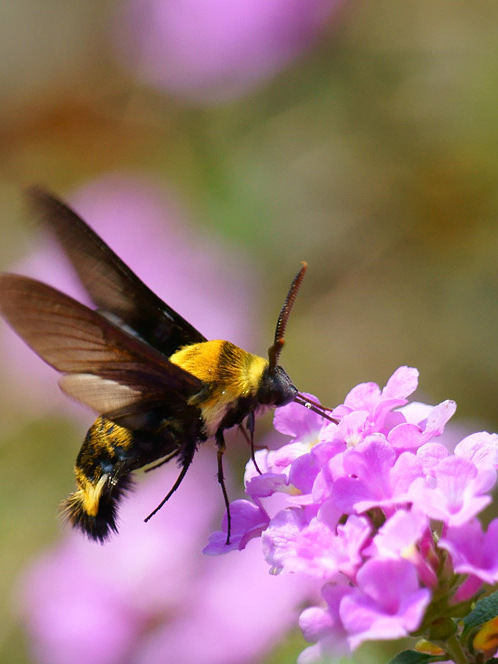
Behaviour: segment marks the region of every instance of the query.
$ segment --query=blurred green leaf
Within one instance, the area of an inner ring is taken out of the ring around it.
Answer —
[[[389,662],[388,664],[424,664],[430,662],[436,662],[441,660],[441,657],[436,657],[432,655],[411,650],[406,650],[399,653],[393,658]]]
[[[475,607],[469,615],[464,620],[464,634],[470,630],[479,626],[489,621],[498,616],[498,591],[483,598],[477,602]]]

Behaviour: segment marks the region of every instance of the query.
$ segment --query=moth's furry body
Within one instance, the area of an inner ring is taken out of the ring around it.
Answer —
[[[216,340],[184,346],[168,359],[203,382],[203,388],[190,398],[183,419],[177,409],[173,414],[160,406],[149,416],[147,431],[129,429],[101,416],[97,419],[88,432],[75,464],[75,477],[78,489],[62,503],[62,510],[67,519],[95,539],[102,542],[110,531],[116,531],[116,507],[119,500],[132,484],[131,472],[161,459],[180,456],[180,463],[189,462],[198,444],[215,435],[219,431],[240,424],[250,411],[256,411],[259,406],[257,395],[263,374],[268,365],[267,360],[247,352],[228,341]]]
[[[258,406],[257,395],[264,370],[268,367],[268,361],[263,358],[247,352],[230,342],[221,340],[214,340],[184,347],[169,357],[170,361],[179,366],[202,381],[206,386],[201,393],[193,396],[188,402],[200,408],[203,424],[203,432],[206,437],[212,437],[220,427],[229,428],[222,423],[233,418],[232,426],[241,422],[235,415],[244,403],[245,414]]]
[[[181,454],[182,449],[195,449],[197,438],[189,425],[185,428],[176,420],[164,420],[156,432],[150,431],[130,430],[100,415],[88,431],[75,463],[75,478],[78,489],[61,504],[62,514],[75,526],[82,530],[93,539],[103,542],[111,531],[117,532],[116,518],[118,501],[132,486],[131,472],[167,456],[175,457]],[[190,439],[186,436],[190,432]]]

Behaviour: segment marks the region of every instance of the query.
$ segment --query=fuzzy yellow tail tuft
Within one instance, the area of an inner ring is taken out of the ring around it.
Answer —
[[[79,487],[76,491],[68,496],[61,505],[61,513],[63,518],[82,531],[92,540],[104,543],[111,534],[117,532],[116,520],[118,503],[123,494],[131,488],[131,477],[127,475],[121,476],[117,483],[113,483],[107,474],[102,475],[97,482],[93,482],[77,472],[77,480]]]

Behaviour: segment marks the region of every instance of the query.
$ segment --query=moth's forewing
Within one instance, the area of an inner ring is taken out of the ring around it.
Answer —
[[[53,288],[35,280],[17,275],[3,274],[0,278],[0,310],[3,316],[28,345],[47,363],[57,370],[70,376],[62,378],[62,387],[74,397],[103,414],[126,407],[134,411],[159,402],[167,404],[183,403],[203,388],[203,383],[193,376],[172,363],[160,352],[116,326],[101,315]]]
[[[111,314],[128,326],[152,346],[169,356],[183,345],[206,341],[205,337],[150,290],[90,227],[72,210],[54,196],[36,187],[32,187],[27,190],[28,199],[34,211],[53,231],[72,264],[86,290],[97,307],[103,311]]]

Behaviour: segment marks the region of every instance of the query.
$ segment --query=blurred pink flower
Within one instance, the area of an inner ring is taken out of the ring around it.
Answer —
[[[141,77],[153,85],[177,95],[193,100],[211,103],[221,102],[244,94],[280,70],[311,43],[339,0],[240,0],[234,2],[227,0],[129,0],[125,3],[116,31],[117,52],[121,60]]]
[[[44,664],[154,664],[158,662],[181,662],[185,664],[240,664],[257,661],[281,639],[297,620],[299,604],[312,594],[310,584],[302,579],[269,576],[256,542],[238,556],[221,558],[202,556],[200,544],[211,528],[221,502],[221,492],[214,478],[217,457],[207,444],[199,451],[181,489],[151,521],[145,524],[142,519],[160,500],[174,481],[178,469],[172,464],[150,475],[122,505],[120,534],[104,546],[90,542],[73,532],[56,548],[41,555],[24,574],[17,602],[28,630],[35,661]]]
[[[68,199],[71,205],[154,292],[194,325],[208,338],[223,338],[247,348],[258,318],[256,299],[259,290],[250,275],[252,271],[242,256],[213,233],[209,236],[191,226],[175,200],[151,180],[124,174],[112,174],[88,183]],[[0,326],[0,350],[3,371],[10,387],[10,398],[29,402],[28,415],[45,412],[51,407],[67,409],[70,401],[58,391],[56,372],[41,361],[7,326]],[[86,303],[90,304],[65,257],[46,231],[41,229],[40,237],[35,239],[32,253],[12,267],[8,271],[35,277]]]

